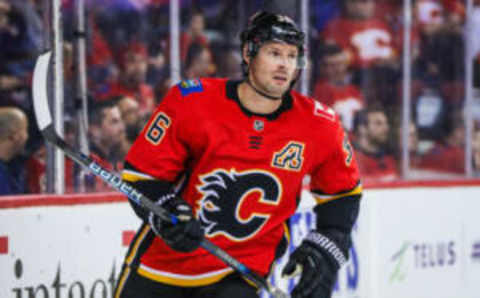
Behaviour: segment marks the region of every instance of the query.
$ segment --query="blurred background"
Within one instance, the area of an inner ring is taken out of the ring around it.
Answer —
[[[45,144],[35,124],[30,88],[36,56],[52,47],[56,56],[56,79],[51,81],[55,92],[53,105],[58,128],[68,141],[95,158],[111,171],[120,171],[125,154],[146,121],[169,87],[183,79],[203,77],[225,77],[242,80],[239,34],[246,24],[248,17],[260,9],[286,14],[295,19],[308,36],[308,64],[295,88],[317,100],[330,106],[339,114],[354,146],[364,184],[375,185],[400,181],[471,179],[480,176],[480,0],[325,0],[283,1],[179,0],[62,0],[57,8],[48,0],[0,0],[0,127],[0,169],[8,187],[0,188],[0,195],[32,193],[68,193],[106,191],[108,187]],[[54,26],[58,21],[60,30]]]

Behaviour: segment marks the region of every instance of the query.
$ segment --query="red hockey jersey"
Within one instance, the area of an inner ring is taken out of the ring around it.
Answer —
[[[344,127],[350,133],[353,129],[354,114],[365,107],[365,102],[361,91],[354,84],[349,84],[342,86],[338,86],[331,83],[324,79],[322,79],[315,84],[314,91],[314,98],[324,104],[332,108],[340,117]]]
[[[386,23],[379,19],[374,19],[358,21],[350,20],[346,18],[340,18],[331,22],[322,33],[322,37],[328,42],[332,42],[347,50],[351,53],[354,67],[368,67],[380,60],[397,58],[398,52],[395,37],[391,29]]]
[[[320,204],[336,198],[361,193],[357,168],[352,149],[334,112],[322,104],[292,91],[277,111],[268,115],[257,115],[246,110],[239,101],[237,91],[238,83],[220,79],[186,80],[172,88],[163,100],[138,138],[131,148],[126,159],[136,170],[124,170],[122,177],[128,181],[137,181],[141,179],[157,179],[174,182],[187,171],[189,176],[180,194],[192,207],[205,232],[207,238],[259,274],[266,276],[275,257],[276,250],[286,232],[285,221],[295,212],[302,187],[302,179],[307,174],[311,175],[311,186],[316,192],[315,197]],[[202,248],[190,253],[180,253],[169,248],[159,237],[152,237],[148,225],[138,233],[127,258],[127,264],[139,258],[138,273],[148,278],[169,284],[185,286],[196,286],[209,284],[218,281],[233,270]]]

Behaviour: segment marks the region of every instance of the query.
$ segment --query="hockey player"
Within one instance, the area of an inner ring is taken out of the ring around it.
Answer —
[[[288,276],[301,267],[301,278],[292,293],[292,297],[330,297],[338,269],[347,261],[352,226],[358,214],[361,189],[355,158],[338,118],[332,110],[292,90],[305,55],[304,35],[290,18],[283,15],[261,12],[254,15],[241,35],[241,45],[245,77],[241,82],[224,79],[200,79],[184,81],[171,88],[129,151],[122,177],[182,220],[178,225],[172,225],[136,207],[135,211],[144,221],[128,251],[114,297],[174,298],[190,297],[243,298],[258,297],[258,290],[221,261],[199,246],[204,236],[262,276],[268,275],[274,260],[283,254],[287,245],[288,233],[286,222],[295,211],[299,201],[303,177],[309,173],[314,196],[318,203],[314,210],[317,216],[317,227],[308,234],[301,245],[294,251],[282,272]]]

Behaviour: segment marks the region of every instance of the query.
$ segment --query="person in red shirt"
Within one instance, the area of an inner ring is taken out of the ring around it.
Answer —
[[[205,17],[203,13],[200,9],[196,8],[190,12],[187,28],[182,33],[180,37],[180,53],[182,61],[186,61],[187,54],[190,47],[192,43],[198,43],[208,48],[209,42],[205,34]]]
[[[329,44],[336,44],[348,52],[354,68],[367,68],[378,65],[394,65],[398,64],[398,47],[396,44],[395,35],[392,29],[387,22],[380,18],[375,18],[375,2],[372,0],[345,0],[343,4],[343,14],[329,23],[321,34],[320,39]]]
[[[321,64],[320,64],[322,73],[320,78],[316,83],[314,89],[314,98],[319,101],[333,108],[340,116],[345,129],[350,133],[353,128],[353,122],[354,114],[365,107],[364,99],[362,94],[356,86],[350,82],[350,74],[348,69],[349,65],[347,54],[339,47],[335,45],[326,45],[322,51]]]
[[[364,182],[383,182],[395,180],[399,177],[398,174],[397,163],[393,154],[388,151],[387,146],[390,134],[390,127],[387,116],[383,108],[377,106],[373,106],[359,112],[355,115],[355,141],[354,146],[360,172]]]
[[[117,96],[121,97],[126,96],[131,97],[138,101],[141,115],[149,113],[154,107],[155,102],[153,88],[146,83],[146,78],[148,62],[148,52],[145,44],[137,42],[132,42],[120,51],[117,61],[119,65],[120,71],[119,79],[101,87],[97,92],[96,97],[97,101],[107,100],[108,99]]]
[[[419,0],[414,4],[415,28],[418,32],[419,43],[418,44],[418,56],[414,61],[413,70],[417,77],[426,80],[439,82],[443,93],[451,100],[461,101],[464,97],[463,88],[459,88],[463,83],[464,64],[463,59],[465,51],[464,36],[464,6],[461,0]]]
[[[259,11],[250,18],[247,28],[240,34],[244,76],[241,81],[209,78],[183,81],[172,87],[157,108],[128,153],[121,177],[178,218],[180,223],[173,225],[133,204],[135,212],[144,222],[131,245],[115,292],[115,297],[189,297],[248,298],[259,297],[258,290],[220,260],[198,246],[205,237],[261,276],[267,277],[276,258],[285,252],[287,237],[286,221],[294,214],[298,205],[304,176],[310,174],[312,194],[316,201],[316,228],[310,231],[291,255],[282,273],[289,276],[300,268],[301,278],[291,294],[293,298],[308,297],[330,297],[339,268],[347,261],[352,227],[358,215],[362,188],[354,154],[338,117],[332,109],[293,90],[300,69],[305,63],[304,34],[288,16]]]
[[[198,43],[192,43],[189,48],[187,53],[185,65],[184,70],[184,79],[193,79],[210,76],[213,74],[215,67],[213,63],[210,50],[206,47]]]
[[[26,169],[26,175],[29,191],[32,193],[47,193],[47,183],[46,170],[47,152],[46,145],[44,144],[34,150],[27,160],[25,165]],[[65,156],[64,163],[65,193],[73,193],[78,189],[75,189],[76,184],[75,177],[75,162]],[[66,117],[64,124],[64,136],[68,143],[75,143],[75,129],[74,124],[71,118]]]
[[[436,142],[432,148],[423,156],[421,162],[420,160],[419,168],[436,172],[443,173],[457,174],[461,175],[465,173],[465,155],[464,150],[465,130],[460,111],[453,111],[448,114],[444,124],[446,134],[444,138]]]
[[[90,153],[92,158],[99,163],[106,169],[116,172],[120,172],[122,168],[122,163],[120,162],[123,157],[121,154],[122,145],[125,141],[125,125],[116,101],[112,99],[97,103],[91,107],[89,122]],[[90,175],[87,180],[87,189],[91,191],[105,191],[111,188],[100,179]]]
[[[180,60],[185,63],[187,56],[188,51],[191,45],[195,43],[199,44],[208,49],[210,44],[208,39],[205,33],[205,18],[204,14],[202,10],[198,8],[192,8],[188,16],[186,23],[185,30],[183,30],[180,36]],[[167,39],[166,52],[167,62],[170,58],[170,39]]]

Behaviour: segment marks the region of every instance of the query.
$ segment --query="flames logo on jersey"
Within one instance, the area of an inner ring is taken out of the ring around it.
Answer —
[[[202,196],[198,203],[197,215],[208,237],[213,237],[218,235],[222,235],[234,241],[243,241],[252,237],[265,225],[274,209],[280,200],[282,192],[280,181],[272,174],[268,172],[260,170],[237,172],[233,169],[229,171],[218,169],[207,174],[200,176],[201,185],[196,186]]]

